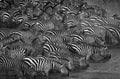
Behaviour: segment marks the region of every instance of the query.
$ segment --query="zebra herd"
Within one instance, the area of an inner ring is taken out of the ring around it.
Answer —
[[[19,79],[22,79],[26,77],[26,74],[30,76],[30,78],[32,78],[38,74],[40,73],[44,75],[44,76],[48,76],[50,71],[57,71],[61,73],[63,75],[69,75],[69,72],[75,70],[77,66],[81,69],[86,69],[88,68],[91,61],[95,63],[98,63],[103,62],[107,60],[107,61],[111,58],[111,54],[109,52],[109,47],[119,46],[120,44],[120,26],[119,21],[110,17],[105,10],[95,5],[88,5],[86,1],[80,0],[28,0],[17,2],[17,0],[1,0],[0,5],[0,71],[3,70],[7,71],[11,70],[15,71]]]

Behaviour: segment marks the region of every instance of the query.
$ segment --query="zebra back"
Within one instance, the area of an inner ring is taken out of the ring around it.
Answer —
[[[98,46],[94,46],[89,44],[83,43],[82,42],[78,44],[76,43],[70,43],[68,44],[69,48],[70,51],[77,54],[81,56],[86,56],[88,60],[90,56],[94,54],[95,54],[99,53],[97,54],[106,53],[105,50],[108,50],[106,48]],[[103,51],[101,50],[106,49]],[[75,53],[75,51],[76,51],[76,52]]]
[[[63,67],[63,65],[61,63],[53,61],[52,59],[52,61],[47,59],[48,58],[43,57],[39,56],[41,57],[37,57],[33,58],[32,57],[26,58],[24,58],[25,62],[29,64],[31,67],[35,69],[35,71],[39,71],[44,72],[47,76],[48,74],[48,72],[52,69],[56,69],[60,71],[64,68],[66,67]],[[62,68],[62,69],[61,70],[61,68]]]
[[[85,34],[79,33],[81,34],[72,34],[69,36],[71,41],[74,42],[78,43],[76,42],[80,43],[78,42],[83,42],[94,45],[99,44],[100,45],[104,45],[104,40],[101,40],[103,39],[94,35]],[[69,43],[70,43],[70,42],[69,41]]]

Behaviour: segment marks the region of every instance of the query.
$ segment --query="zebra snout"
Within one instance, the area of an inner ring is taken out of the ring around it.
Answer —
[[[108,55],[105,55],[101,61],[104,62],[106,62],[110,60],[111,58],[111,54],[106,54]]]

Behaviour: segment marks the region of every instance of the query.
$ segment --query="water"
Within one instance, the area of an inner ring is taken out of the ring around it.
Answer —
[[[74,72],[70,72],[70,76],[69,77],[67,76],[62,76],[58,73],[54,74],[52,74],[48,77],[44,77],[40,75],[35,78],[36,79],[120,79],[120,49],[111,49],[110,52],[112,55],[112,57],[108,62],[104,63],[91,63],[89,68],[87,70]],[[4,73],[0,73],[0,79],[17,79],[15,76],[14,72],[9,72],[9,74],[7,75]]]

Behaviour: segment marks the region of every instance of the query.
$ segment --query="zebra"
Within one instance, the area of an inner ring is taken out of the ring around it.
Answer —
[[[54,44],[59,46],[64,44],[65,44],[70,41],[71,38],[70,37],[71,34],[77,33],[78,32],[73,32],[76,30],[72,31],[72,30],[63,31],[57,30],[49,31],[51,30],[47,31],[42,35],[38,35],[38,38],[43,42],[50,42],[54,43]],[[64,46],[65,46],[66,45],[64,45]]]
[[[48,42],[53,43],[58,46],[64,45],[62,44],[64,43],[66,39],[65,35],[63,38],[63,36],[55,35],[51,35],[45,34],[47,35],[41,35],[37,36],[40,37],[38,38],[44,41],[42,42]]]
[[[74,64],[72,63],[74,63],[72,59],[73,58],[68,59],[59,55],[56,53],[57,51],[53,52],[51,52],[44,56],[47,56],[49,58],[53,58],[53,60],[57,60],[61,62],[63,64],[64,64],[65,67],[69,70],[73,70],[74,68]]]
[[[71,41],[73,42],[77,42],[75,43],[79,42],[83,42],[94,45],[99,44],[100,45],[104,45],[104,40],[101,39],[101,38],[94,35],[85,34],[81,33],[77,34],[76,32],[76,34],[72,34],[69,36]]]
[[[107,41],[105,39],[107,38],[105,38],[107,34],[109,31],[105,26],[106,25],[102,26],[104,25],[94,25],[94,22],[93,22],[88,19],[89,20],[86,19],[85,21],[81,22],[81,29],[84,34],[86,34],[95,35],[101,38],[105,41]],[[109,32],[109,34],[110,34],[110,33]],[[108,34],[108,36],[109,36],[109,35]]]
[[[48,56],[46,57],[53,58],[53,60],[58,60],[62,63],[63,63],[66,68],[70,71],[72,71],[76,69],[76,67],[78,67],[82,69],[83,68],[88,68],[89,67],[89,63],[87,61],[85,56],[81,56],[71,53],[71,55],[72,55],[70,59],[68,59],[64,57],[59,55],[55,52],[51,52],[46,55]]]
[[[38,20],[34,20],[34,21],[29,20],[27,21],[22,25],[24,25],[28,27],[29,26],[30,27],[30,31],[43,32],[49,30],[53,30],[55,26],[54,25],[51,21],[44,21],[40,20],[42,21]],[[45,16],[44,15],[44,17],[45,17]]]
[[[57,30],[49,30],[44,32],[46,33],[44,34],[56,35],[60,35],[65,31]]]
[[[69,43],[67,44],[70,51],[77,54],[81,56],[85,56],[87,61],[88,60],[91,58],[89,57],[95,54],[98,54],[103,57],[109,55],[109,51],[107,47],[104,47],[96,46],[84,43],[80,42],[82,43]]]
[[[8,3],[10,8],[12,8],[13,4],[15,7],[16,3],[15,5],[15,0],[2,0],[0,1]]]
[[[93,20],[103,25],[110,24],[117,25],[117,24],[119,21],[112,18],[108,16],[107,18],[106,16],[106,18],[95,15],[91,15],[89,18],[91,19],[89,20]]]
[[[13,47],[14,50],[9,49],[11,50],[7,50],[8,48],[7,46],[7,48],[6,51],[7,49],[6,55],[7,55],[12,58],[17,59],[23,59],[26,55],[27,50],[23,49],[25,48],[20,48],[18,47],[20,49],[16,49],[16,51]],[[17,48],[17,47],[16,47],[16,48]]]
[[[74,31],[77,31],[73,29],[69,29],[71,30],[49,30],[45,32],[46,35],[50,35],[54,36],[65,37],[68,35],[70,35],[74,33],[78,33]]]
[[[104,18],[96,15],[91,15],[90,18],[90,20],[94,20],[100,23],[101,24],[109,24],[109,20],[108,22],[107,19]]]
[[[34,24],[34,22],[30,21],[27,16],[23,16],[23,18],[27,18],[26,19],[23,23],[19,25],[18,29],[20,29],[22,31],[30,31],[32,28]],[[22,20],[22,17],[21,18]],[[18,17],[18,19],[19,19],[19,18]]]
[[[19,35],[17,34],[8,34],[8,36],[3,38],[3,39],[0,40],[0,48],[3,49],[1,48],[5,47],[10,44],[15,42],[19,41],[23,42]]]
[[[64,21],[64,24],[67,25],[67,29],[70,29],[78,26],[79,22],[79,18],[77,18],[76,13],[70,12],[69,13],[68,12]]]
[[[4,11],[1,11],[0,14],[1,14],[0,17],[1,22],[3,22],[4,23],[9,21],[11,17],[11,16],[8,12]]]
[[[25,23],[28,19],[29,18],[25,15],[17,15],[16,13],[17,16],[13,16],[12,21],[12,23],[17,24],[15,25],[19,27],[16,28],[22,30],[21,25],[22,27],[23,23]],[[15,14],[14,14],[14,15],[15,15]]]
[[[4,31],[0,31],[0,40],[2,40],[5,36],[4,35]]]
[[[117,26],[112,24],[108,24],[110,25],[103,26],[108,29],[108,33],[107,31],[108,34],[107,34],[111,40],[113,44],[114,45],[115,45],[119,44],[120,36],[120,28]],[[108,39],[107,38],[107,40],[108,40]]]
[[[10,36],[14,38],[14,39],[17,39],[18,38],[18,39],[23,41],[23,42],[27,44],[31,44],[31,42],[36,36],[32,33],[28,31],[24,31],[14,30],[15,29],[11,30],[8,34],[8,36]],[[29,41],[28,42],[28,40],[29,40]],[[17,38],[16,38],[16,37],[17,37]]]
[[[43,47],[44,52],[51,52],[58,51],[62,53],[63,51],[65,53],[66,50],[66,54],[68,52],[70,52],[66,49],[68,49],[68,46],[66,44],[62,43],[61,44],[59,43],[60,44],[55,44],[51,42],[46,42],[43,46]]]
[[[7,69],[7,71],[11,70],[15,71],[17,75],[19,78],[19,79],[23,79],[23,72],[28,74],[32,74],[34,71],[28,66],[30,65],[27,65],[24,61],[12,58],[8,57],[10,56],[4,55],[0,55],[0,70],[2,71],[6,71]]]
[[[54,54],[58,56],[60,60],[66,61],[69,63],[65,66],[70,70],[72,70],[73,69],[72,64],[73,63],[71,53],[68,49],[66,45],[64,48],[62,44],[62,46],[58,46],[51,43],[45,43],[43,46],[43,55],[47,56],[46,55],[48,56],[52,54]]]
[[[64,65],[59,62],[51,60],[45,57],[40,57],[42,56],[38,57],[28,57],[24,58],[24,62],[25,62],[33,69],[37,72],[39,71],[43,73],[44,75],[48,76],[49,75],[49,71],[52,69],[58,70],[59,71],[63,74],[68,75],[69,73],[66,67],[64,67]]]
[[[7,37],[8,37],[15,34],[19,36],[21,36],[20,31],[16,29],[3,28],[0,29],[0,34],[4,37],[2,38]]]
[[[16,41],[16,42],[9,44],[6,46],[6,52],[7,50],[6,55],[7,53],[10,57],[14,58],[18,59],[16,58],[21,59],[27,56],[33,56],[34,55],[36,51],[34,47],[31,45],[25,44],[19,41]]]
[[[21,39],[16,35],[12,35],[7,37],[6,37],[1,40],[0,39],[0,43],[6,45],[10,43]]]

